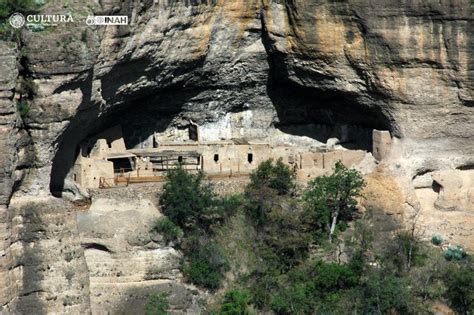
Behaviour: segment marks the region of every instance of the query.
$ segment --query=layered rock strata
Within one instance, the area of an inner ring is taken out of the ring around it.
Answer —
[[[66,211],[52,210],[40,214],[64,223],[36,231],[33,239],[17,231],[30,216],[10,206],[11,198],[18,203],[73,191],[67,177],[75,158],[77,146],[86,137],[119,123],[127,127],[132,140],[169,127],[180,129],[188,126],[190,120],[198,124],[210,126],[209,133],[219,127],[229,113],[251,113],[245,127],[255,131],[254,136],[276,130],[283,133],[316,137],[324,143],[331,137],[356,142],[360,135],[357,130],[389,130],[393,138],[390,155],[382,162],[399,184],[404,200],[401,207],[410,216],[425,210],[426,217],[441,218],[450,210],[447,225],[463,220],[471,199],[463,199],[463,209],[451,209],[450,202],[458,197],[449,187],[463,176],[442,184],[443,171],[470,170],[474,164],[473,35],[472,1],[466,0],[416,1],[327,0],[147,1],[126,1],[110,0],[101,2],[72,0],[49,2],[40,10],[45,13],[67,11],[77,17],[74,23],[41,32],[22,31],[20,40],[15,44],[0,42],[0,302],[3,312],[20,312],[31,303],[18,303],[35,297],[48,306],[41,311],[89,312],[90,308],[87,274],[91,269],[85,272],[84,254],[77,242],[73,216]],[[447,188],[434,199],[437,208],[423,208],[424,199],[415,192],[416,178],[433,172],[432,180]],[[89,14],[127,14],[132,22],[129,26],[111,27],[88,26],[83,22]],[[71,243],[77,276],[66,275],[68,264],[62,262],[64,253],[49,257],[45,252],[54,242]],[[17,83],[18,79],[28,79],[35,87],[34,99],[28,101],[28,111],[16,108],[22,92]],[[34,253],[49,263],[36,263],[27,256],[32,244],[39,250]],[[324,126],[324,132],[311,134],[312,126]],[[89,252],[105,256],[102,250],[90,248]],[[55,266],[54,272],[47,270],[47,264]],[[462,178],[462,187],[472,187]],[[427,236],[437,231],[428,229]],[[27,259],[25,267],[19,261]],[[47,280],[54,274],[57,280]]]

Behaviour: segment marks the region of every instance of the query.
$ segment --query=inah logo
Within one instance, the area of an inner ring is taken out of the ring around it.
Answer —
[[[25,17],[20,13],[15,13],[10,16],[9,21],[10,25],[14,28],[18,29],[22,27],[25,23]]]
[[[89,25],[128,25],[128,16],[88,16],[86,20],[86,24]]]

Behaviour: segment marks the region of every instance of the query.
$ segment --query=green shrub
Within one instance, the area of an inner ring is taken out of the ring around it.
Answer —
[[[224,196],[216,199],[216,214],[217,212],[222,220],[223,220],[227,219],[236,213],[237,209],[243,205],[244,201],[242,195],[236,194],[235,194],[228,196]]]
[[[282,272],[286,271],[305,259],[308,255],[309,245],[312,239],[310,228],[305,222],[302,212],[297,209],[292,210],[279,206],[275,206],[266,214],[264,223],[260,228],[259,239],[262,243],[261,246],[266,246],[273,256],[271,258],[267,256],[266,259],[273,260],[273,267]]]
[[[165,242],[169,243],[170,242],[175,241],[182,237],[183,236],[183,232],[180,227],[173,223],[170,219],[166,217],[162,217],[157,220],[154,225],[152,229],[154,231],[163,235]]]
[[[213,243],[203,244],[196,243],[193,245],[188,245],[187,251],[190,260],[183,266],[183,273],[189,282],[213,290],[218,289],[224,277],[224,273],[229,270],[229,265],[222,250],[218,245]]]
[[[280,289],[276,294],[272,296],[271,305],[271,309],[278,314],[310,314],[315,308],[315,300],[311,296],[311,292],[309,292],[308,288],[305,284],[295,283],[291,287]]]
[[[410,269],[412,265],[418,263],[422,259],[421,249],[419,245],[419,241],[413,233],[409,231],[401,231],[395,236],[395,241],[398,247],[397,253],[394,257],[399,259],[399,268],[405,267],[408,269]]]
[[[210,186],[202,183],[203,177],[203,173],[195,174],[189,173],[180,166],[175,169],[170,171],[167,175],[167,181],[164,186],[162,195],[160,201],[164,214],[168,216],[170,220],[184,229],[193,229],[197,227],[208,229],[212,220],[212,212],[215,208],[215,196]]]
[[[259,166],[251,173],[250,178],[251,181],[249,185],[249,189],[259,189],[263,187],[267,187],[275,190],[281,195],[290,193],[294,187],[295,173],[287,165],[282,162],[282,157],[275,162],[271,159],[265,161],[259,164]]]
[[[330,292],[336,291],[340,289],[349,288],[357,285],[358,281],[358,277],[350,267],[349,265],[342,265],[334,263],[329,263],[318,261],[315,265],[312,274],[314,274],[312,281],[314,287],[323,294]]]
[[[461,314],[470,314],[474,309],[474,266],[464,265],[459,266],[453,265],[444,272],[443,282],[444,281],[446,288],[445,296],[449,301],[451,306]]]
[[[349,257],[349,263],[352,270],[358,274],[362,274],[365,268],[369,258],[370,253],[373,249],[374,236],[374,232],[373,228],[370,223],[371,211],[372,210],[368,210],[361,219],[356,221],[354,225],[354,229],[349,239],[345,241],[345,247],[348,249],[345,249]]]
[[[30,77],[23,79],[21,83],[23,92],[26,95],[30,98],[32,98],[37,94],[38,90],[38,86],[34,80]]]
[[[410,288],[406,279],[397,277],[390,273],[383,270],[372,270],[368,276],[360,290],[361,292],[360,306],[362,314],[413,314],[412,302],[413,298]]]
[[[245,205],[246,214],[249,215],[249,219],[256,224],[257,237],[253,246],[257,249],[256,253],[260,260],[264,262],[264,266],[265,272],[271,271],[277,273],[284,272],[291,268],[307,257],[309,245],[312,240],[310,227],[306,222],[305,214],[300,205],[296,200],[289,199],[289,195],[280,195],[277,190],[264,185],[257,187],[252,183],[247,187],[245,196],[247,199]],[[265,161],[260,166],[266,167],[271,164],[271,161]]]
[[[162,292],[162,293],[150,295],[147,302],[145,306],[145,314],[148,315],[164,315],[168,314],[168,310],[169,306],[168,299],[169,294],[165,292]]]
[[[443,241],[443,237],[441,235],[437,234],[435,236],[434,234],[431,240],[432,244],[437,245],[437,246],[441,245]]]
[[[358,275],[353,272],[349,265],[341,265],[334,263],[327,263],[322,261],[318,261],[310,267],[294,269],[287,274],[287,282],[283,284],[279,290],[272,296],[271,305],[271,309],[279,314],[302,314],[327,313],[327,309],[335,310],[335,305],[346,296],[346,291],[350,290],[358,285]]]
[[[219,315],[248,315],[252,314],[248,309],[251,300],[249,292],[243,290],[235,289],[231,289],[225,293],[224,298],[220,308]]]
[[[344,221],[351,220],[356,209],[357,202],[356,198],[362,197],[362,190],[365,185],[361,173],[356,170],[346,168],[339,160],[335,166],[333,174],[329,176],[320,176],[310,181],[303,195],[303,199],[312,218],[313,223],[317,229],[324,230],[329,236],[329,241],[331,242],[339,220]]]
[[[266,309],[271,303],[274,290],[278,289],[278,284],[277,277],[273,272],[266,273],[263,271],[258,270],[253,272],[249,277],[250,288],[250,292],[252,292],[252,304],[261,309]]]
[[[26,100],[22,100],[18,102],[17,103],[17,108],[19,112],[22,119],[28,118],[27,117],[29,113],[30,109],[28,102]]]
[[[459,260],[457,261],[464,259],[467,255],[467,254],[461,246],[457,245],[450,245],[446,251],[444,253],[444,257],[448,260]]]

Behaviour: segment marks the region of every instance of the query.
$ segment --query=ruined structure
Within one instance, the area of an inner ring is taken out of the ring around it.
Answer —
[[[392,140],[389,131],[385,131],[375,130],[373,132],[373,154],[375,158],[379,161],[383,160],[383,159],[388,157],[390,153],[391,145]]]
[[[332,170],[336,162],[340,161],[348,167],[355,166],[366,157],[367,152],[363,150],[349,150],[341,147],[335,148],[335,143],[310,147],[283,145],[272,145],[263,141],[232,140],[210,141],[201,141],[197,136],[199,127],[191,125],[189,129],[189,140],[180,142],[160,142],[158,134],[154,133],[152,141],[147,141],[148,147],[141,145],[139,149],[126,149],[120,126],[116,126],[90,138],[80,145],[80,150],[72,171],[72,180],[83,188],[106,188],[120,183],[162,181],[168,170],[174,168],[179,164],[186,169],[192,172],[202,171],[210,176],[246,176],[262,162],[270,158],[276,160],[280,159],[294,170],[301,179],[323,174]],[[375,150],[383,150],[387,156],[390,143],[381,144],[374,142]],[[374,137],[381,132],[374,131]]]

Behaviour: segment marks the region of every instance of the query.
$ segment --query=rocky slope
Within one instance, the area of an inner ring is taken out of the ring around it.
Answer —
[[[0,303],[6,311],[15,310],[19,296],[29,297],[36,282],[52,289],[52,284],[28,276],[28,269],[18,262],[29,250],[32,241],[16,233],[18,222],[29,217],[14,209],[25,201],[77,193],[77,189],[66,177],[75,158],[77,144],[87,136],[120,122],[132,135],[137,128],[145,135],[154,128],[185,127],[191,119],[199,124],[219,122],[228,112],[253,112],[252,127],[276,128],[284,132],[305,135],[306,129],[297,127],[312,124],[326,124],[331,135],[340,138],[343,125],[390,130],[395,138],[390,159],[385,162],[391,176],[396,178],[406,199],[401,207],[409,214],[418,212],[421,206],[412,179],[421,176],[442,170],[470,171],[474,164],[474,33],[471,0],[420,1],[414,0],[381,1],[361,0],[334,1],[324,0],[212,0],[99,1],[49,1],[40,11],[47,13],[72,13],[76,22],[40,32],[21,31],[21,41],[15,44],[0,41]],[[128,14],[132,25],[117,27],[87,26],[84,22],[88,14]],[[55,305],[53,311],[89,311],[91,301],[88,280],[84,284],[79,298]],[[32,79],[36,91],[26,115],[21,115],[15,104],[22,92],[17,83],[19,77]],[[35,294],[41,302],[65,299],[66,291],[48,289],[51,294]],[[456,216],[463,219],[466,228],[472,227],[473,215],[467,204],[466,209],[457,209]],[[52,242],[74,237],[61,227],[56,233],[44,232]],[[77,273],[88,256],[74,244],[67,252],[78,250]],[[445,209],[430,208],[424,217],[443,217]],[[47,278],[46,271],[34,271],[36,275]],[[45,256],[39,248],[33,255]],[[81,282],[72,278],[73,288]],[[86,271],[77,279],[85,279]],[[448,193],[442,197],[445,205]]]

